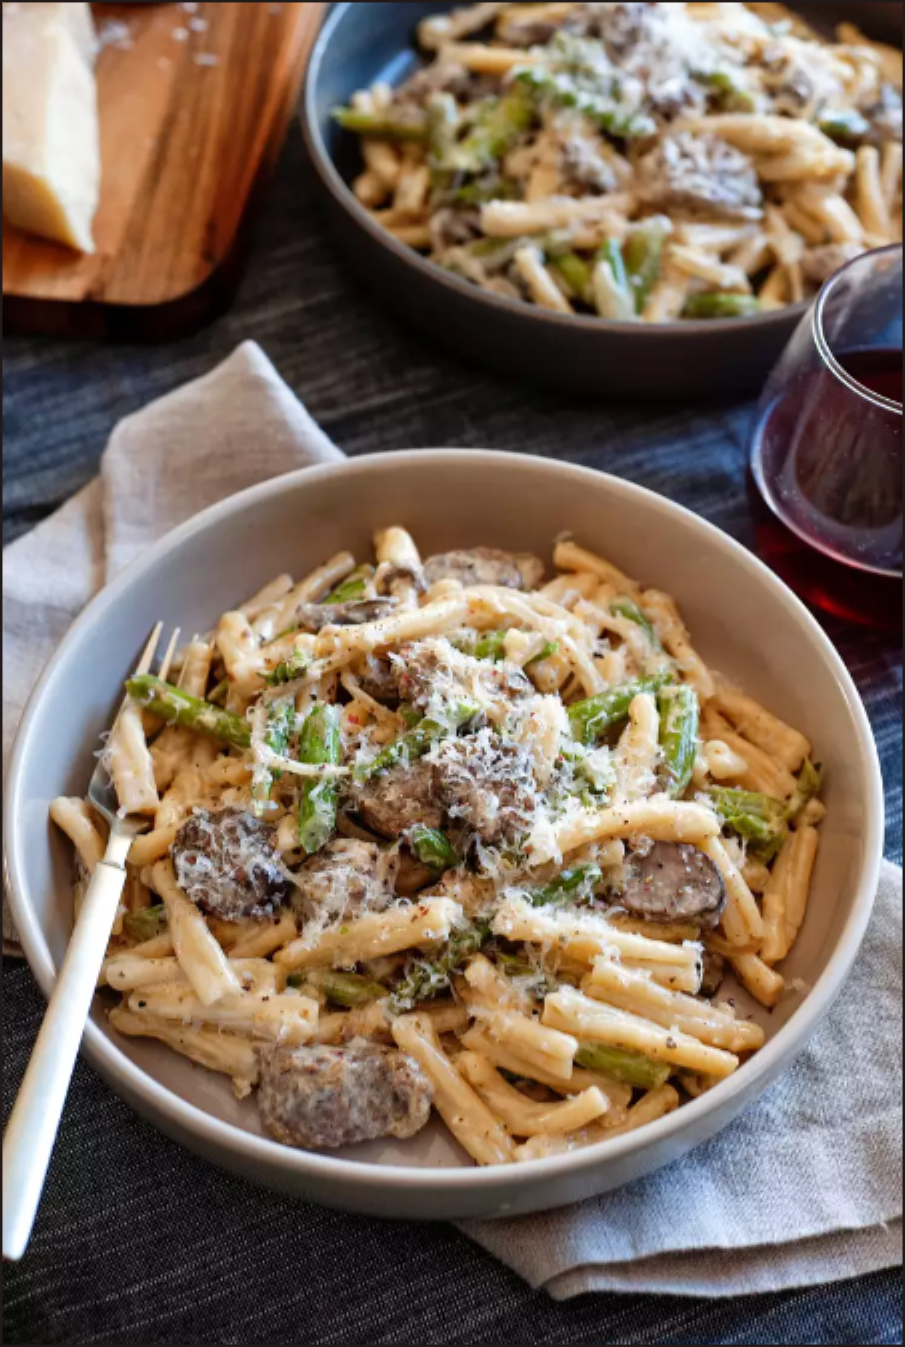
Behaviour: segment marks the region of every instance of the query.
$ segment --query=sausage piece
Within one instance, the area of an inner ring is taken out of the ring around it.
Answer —
[[[673,210],[692,210],[732,219],[760,218],[762,195],[754,165],[748,156],[718,137],[681,132],[665,136],[637,162],[639,193],[646,204],[669,213]]]
[[[335,839],[305,862],[296,875],[297,887],[292,899],[293,907],[303,919],[327,916],[331,919],[351,919],[367,911],[381,911],[392,901],[397,859],[376,844],[354,839]]]
[[[353,804],[369,828],[387,837],[397,837],[418,823],[430,828],[439,828],[444,813],[436,797],[432,767],[422,760],[407,767],[399,767],[376,776],[360,784],[353,797]]]
[[[199,908],[222,919],[233,921],[249,918],[263,919],[271,916],[276,908],[288,901],[293,886],[281,867],[275,827],[236,807],[229,807],[216,812],[200,808],[180,827],[170,848],[178,885]]]
[[[425,578],[429,586],[443,579],[457,579],[463,586],[492,585],[523,589],[535,588],[543,576],[543,565],[538,558],[527,555],[517,555],[496,549],[480,547],[472,549],[455,550],[429,558],[424,565]]]
[[[517,665],[505,662],[499,663],[477,660],[454,649],[447,640],[430,638],[404,647],[391,659],[399,698],[424,713],[429,711],[431,700],[438,691],[447,698],[453,690],[458,690],[464,701],[471,701],[477,695],[483,703],[515,700],[534,693],[533,685]]]
[[[710,858],[694,846],[681,843],[655,842],[645,854],[636,852],[626,858],[623,868],[623,888],[618,900],[623,908],[641,917],[662,922],[690,922],[713,928],[717,923],[725,901],[725,887],[719,871]]]
[[[434,768],[439,797],[453,819],[473,829],[485,843],[513,842],[532,827],[538,803],[532,756],[529,751],[518,745],[502,741],[483,730],[479,735],[445,741],[437,756]]]
[[[268,1133],[281,1143],[306,1149],[337,1148],[384,1136],[408,1139],[428,1122],[433,1088],[415,1061],[402,1052],[380,1045],[356,1043],[340,1047],[317,1046],[296,1048],[272,1047],[259,1050],[261,1072],[258,1099],[261,1122]]]

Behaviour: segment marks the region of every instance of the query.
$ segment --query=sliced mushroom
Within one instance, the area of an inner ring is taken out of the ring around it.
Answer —
[[[385,563],[379,567],[375,576],[375,585],[379,594],[395,595],[397,590],[401,586],[412,586],[417,594],[423,593],[427,587],[423,569],[420,565]]]
[[[387,617],[396,606],[397,600],[391,596],[386,598],[353,600],[334,604],[301,604],[296,611],[296,618],[303,629],[315,633],[330,625],[358,625],[374,621]]]
[[[262,1124],[268,1133],[283,1144],[307,1149],[340,1147],[383,1136],[405,1139],[417,1133],[429,1119],[433,1087],[416,1062],[398,1050],[375,1044],[358,1043],[341,1047],[314,1046],[291,1049],[281,1047],[260,1049],[260,1082],[258,1100]]]
[[[646,853],[634,852],[624,861],[622,887],[618,902],[627,910],[641,917],[660,922],[693,922],[701,926],[712,927],[716,925],[725,901],[725,887],[719,871],[711,859],[697,848],[683,843],[655,842]]]

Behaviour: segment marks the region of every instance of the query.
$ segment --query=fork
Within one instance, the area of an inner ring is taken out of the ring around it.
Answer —
[[[21,1259],[29,1240],[75,1062],[126,879],[125,865],[135,838],[150,825],[150,819],[120,815],[115,788],[100,758],[89,785],[89,802],[109,823],[109,836],[104,856],[94,869],[24,1077],[4,1135],[2,1162],[3,1209],[2,1214],[2,1250],[4,1258]],[[162,624],[156,624],[136,669],[136,674],[149,673],[162,635]],[[175,630],[160,664],[159,676],[166,679],[180,632]],[[117,720],[127,702],[127,697],[117,711]]]

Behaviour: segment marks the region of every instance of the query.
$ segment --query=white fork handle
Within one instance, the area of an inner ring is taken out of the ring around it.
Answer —
[[[124,863],[133,839],[113,828],[104,857],[92,875],[59,975],[3,1138],[2,1171],[3,1200],[2,1221],[2,1251],[5,1258],[16,1260],[23,1256],[32,1229],[69,1084],[126,877]]]

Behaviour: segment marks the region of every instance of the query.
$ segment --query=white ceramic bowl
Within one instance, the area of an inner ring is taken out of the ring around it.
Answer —
[[[373,529],[395,522],[409,527],[425,553],[482,543],[549,554],[554,536],[566,529],[640,579],[673,592],[706,659],[809,735],[826,767],[826,815],[808,918],[786,970],[809,986],[768,1016],[767,1046],[719,1087],[646,1128],[592,1148],[524,1166],[474,1169],[437,1124],[409,1143],[375,1144],[340,1154],[314,1154],[283,1147],[261,1136],[253,1102],[236,1103],[228,1083],[153,1043],[119,1038],[106,1026],[104,998],[98,996],[84,1039],[85,1056],[115,1091],[167,1133],[209,1159],[274,1188],[362,1213],[423,1219],[523,1213],[574,1201],[619,1186],[678,1157],[722,1128],[793,1059],[830,1007],[853,962],[871,912],[881,855],[883,797],[873,738],[857,692],[825,634],[788,589],[740,545],[684,509],[625,481],[557,462],[491,452],[438,450],[373,456],[289,475],[248,490],[203,513],[162,540],[103,592],[75,623],[41,679],[23,720],[11,767],[6,800],[6,856],[13,911],[29,963],[45,994],[49,994],[71,925],[70,847],[48,822],[48,804],[56,794],[85,792],[99,732],[108,725],[125,677],[157,618],[180,626],[184,632],[207,629],[219,615],[282,570],[298,575],[341,547],[367,556]]]

